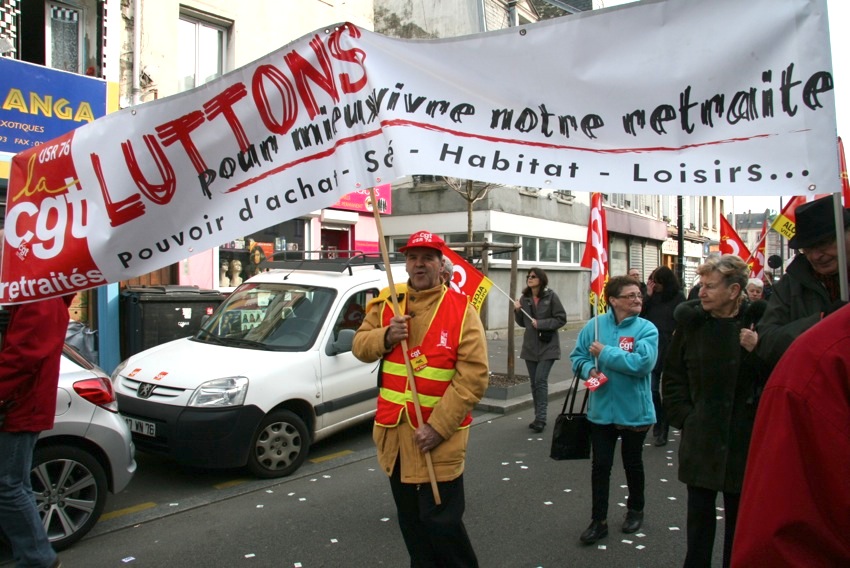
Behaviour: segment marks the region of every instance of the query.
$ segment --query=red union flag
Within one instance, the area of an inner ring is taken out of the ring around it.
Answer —
[[[751,257],[750,252],[737,233],[725,217],[720,215],[720,250],[721,254],[731,254],[739,256],[745,261],[749,261]]]
[[[484,300],[493,284],[493,282],[455,252],[445,247],[443,254],[451,261],[454,267],[451,284],[451,288],[460,293],[468,296],[472,304],[479,313]]]
[[[764,270],[766,263],[765,259],[768,224],[767,218],[765,218],[757,246],[756,251],[753,255],[752,260],[751,273],[751,277],[761,279],[764,277]]]
[[[588,226],[587,241],[583,257],[580,265],[591,270],[590,295],[590,303],[596,307],[597,314],[605,313],[607,305],[604,295],[604,288],[608,278],[608,257],[607,253],[608,245],[607,227],[601,193],[591,193],[590,216]]]
[[[848,180],[848,172],[842,139],[838,136],[839,158],[839,163],[840,175],[843,198],[843,203],[845,208],[850,207],[850,180]]]

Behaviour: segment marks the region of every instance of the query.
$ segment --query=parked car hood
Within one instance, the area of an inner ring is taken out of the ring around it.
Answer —
[[[129,358],[120,374],[138,381],[155,383],[194,390],[202,382],[213,379],[234,376],[245,376],[250,380],[258,373],[268,374],[297,372],[306,366],[312,369],[314,362],[318,362],[318,354],[315,350],[286,353],[286,369],[281,369],[281,352],[236,348],[195,341],[188,338],[183,338],[147,350]],[[232,352],[231,356],[223,357],[221,352],[225,349]]]

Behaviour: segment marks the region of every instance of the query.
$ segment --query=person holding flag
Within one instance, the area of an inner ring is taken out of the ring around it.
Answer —
[[[566,311],[556,293],[548,288],[548,277],[542,269],[535,267],[528,270],[526,277],[527,285],[520,298],[514,302],[516,324],[525,328],[520,356],[526,363],[531,389],[535,417],[529,428],[538,433],[544,429],[547,419],[548,397],[548,377],[554,362],[561,358],[560,341],[558,335],[558,329],[567,323]]]
[[[758,326],[759,339],[758,354],[773,367],[795,339],[816,323],[847,303],[840,299],[839,261],[847,262],[850,258],[838,259],[833,197],[827,196],[797,207],[795,212],[795,232],[788,245],[800,251],[787,267],[785,274],[774,287],[765,312]],[[847,255],[850,255],[850,211],[843,209],[842,216]]]
[[[380,467],[388,477],[397,510],[399,526],[413,566],[476,567],[478,562],[463,521],[465,505],[463,475],[473,409],[485,393],[489,378],[487,343],[481,320],[467,297],[448,289],[440,278],[445,243],[440,237],[424,230],[412,234],[400,252],[405,254],[408,279],[404,297],[399,299],[399,313],[395,313],[393,302],[370,303],[365,319],[355,335],[352,350],[354,356],[367,363],[380,361],[379,390],[373,435]],[[439,499],[428,488],[431,460]],[[421,408],[421,422],[415,411],[417,399]]]
[[[609,534],[607,521],[611,472],[617,440],[622,439],[621,454],[628,487],[627,511],[621,529],[625,534],[634,533],[640,528],[644,515],[645,478],[642,454],[644,441],[649,430],[656,422],[651,390],[651,374],[658,356],[658,331],[654,324],[641,317],[642,297],[638,281],[626,276],[616,276],[607,282],[604,292],[612,309],[590,320],[579,333],[575,347],[570,356],[574,374],[585,379],[596,379],[588,400],[587,415],[589,421],[592,452],[591,480],[592,498],[591,523],[579,538],[583,544],[592,544]]]

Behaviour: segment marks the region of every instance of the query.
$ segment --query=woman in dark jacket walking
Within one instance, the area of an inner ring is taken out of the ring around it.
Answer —
[[[674,314],[675,308],[685,300],[677,277],[670,268],[663,266],[655,269],[650,275],[647,281],[647,297],[644,301],[641,316],[654,324],[658,330],[658,357],[652,373],[651,387],[653,402],[656,414],[656,423],[653,428],[654,446],[663,446],[667,444],[669,427],[664,416],[661,400],[660,384],[664,360],[676,325]]]
[[[548,377],[555,360],[561,357],[558,329],[566,324],[566,312],[556,293],[548,288],[548,277],[542,269],[535,267],[527,271],[527,285],[519,299],[514,302],[516,324],[525,328],[520,357],[526,361],[534,406],[535,420],[528,426],[537,433],[544,429],[547,418],[548,396]]]
[[[687,534],[687,551],[684,568],[710,567],[716,527],[715,501],[718,492],[723,492],[725,524],[723,567],[729,566],[748,449],[754,422],[758,397],[765,376],[765,365],[753,351],[759,338],[754,330],[759,306],[752,306],[744,299],[749,269],[742,259],[730,254],[709,260],[698,268],[701,285],[698,300],[691,300],[679,305],[675,312],[677,324],[663,369],[662,384],[663,405],[669,423],[682,431],[679,452],[679,479],[688,487]]]

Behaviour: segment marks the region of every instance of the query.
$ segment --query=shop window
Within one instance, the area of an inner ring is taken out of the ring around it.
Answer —
[[[222,75],[225,68],[225,58],[227,47],[227,33],[230,26],[230,22],[184,10],[181,14],[178,29],[178,91],[185,91],[202,85]]]

